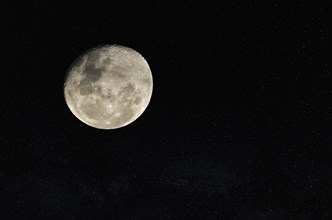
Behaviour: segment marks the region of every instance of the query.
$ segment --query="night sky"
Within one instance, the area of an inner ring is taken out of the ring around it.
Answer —
[[[273,219],[319,220],[332,218],[332,172],[331,168],[332,124],[331,54],[328,48],[331,26],[328,16],[331,12],[331,1],[221,1],[160,1],[135,3],[127,1],[100,3],[93,1],[35,1],[2,1],[0,11],[0,61],[1,65],[0,148],[0,219],[235,219],[240,220]],[[136,121],[125,127],[113,130],[95,129],[81,122],[71,113],[64,100],[63,88],[66,72],[74,60],[85,51],[102,44],[118,44],[133,48],[143,55],[149,64],[153,75],[153,94],[148,108]]]

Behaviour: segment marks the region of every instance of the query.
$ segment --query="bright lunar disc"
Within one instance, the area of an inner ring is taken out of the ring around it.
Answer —
[[[152,95],[153,83],[151,71],[148,64],[141,54],[130,48],[118,45],[104,45],[91,49],[84,53],[72,64],[67,73],[64,86],[64,92],[65,100],[70,110],[80,120],[90,126],[101,129],[116,129],[127,125],[133,122],[144,112],[148,105]]]

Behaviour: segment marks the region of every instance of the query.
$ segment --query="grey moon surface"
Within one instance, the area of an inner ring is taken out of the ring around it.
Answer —
[[[128,125],[140,117],[147,107],[152,96],[153,84],[152,74],[149,65],[142,55],[133,49],[119,45],[104,45],[90,49],[79,56],[70,67],[66,75],[64,86],[64,92],[65,100],[70,110],[79,120],[88,125],[100,129],[116,129]]]

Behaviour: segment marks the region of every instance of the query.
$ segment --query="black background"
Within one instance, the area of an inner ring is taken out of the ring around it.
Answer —
[[[327,16],[331,9],[329,1],[227,1],[200,1],[136,2],[54,1],[34,1],[29,3],[9,1],[1,3],[0,15],[1,101],[0,166],[0,219],[331,219],[331,140],[332,96],[328,46],[330,23]],[[64,77],[69,66],[82,52],[102,44],[118,44],[130,47],[141,53],[147,60],[153,73],[154,87],[152,98],[148,108],[138,120],[126,127],[109,131],[95,129],[82,123],[71,113],[64,100],[63,91]]]

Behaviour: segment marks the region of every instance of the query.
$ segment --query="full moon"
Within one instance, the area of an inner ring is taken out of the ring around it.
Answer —
[[[66,75],[64,86],[64,92],[65,100],[70,110],[79,120],[88,125],[100,129],[116,129],[128,125],[140,117],[147,107],[152,96],[153,82],[151,71],[149,65],[142,55],[133,49],[124,46],[116,45],[104,45],[90,49],[77,58],[70,67]]]

